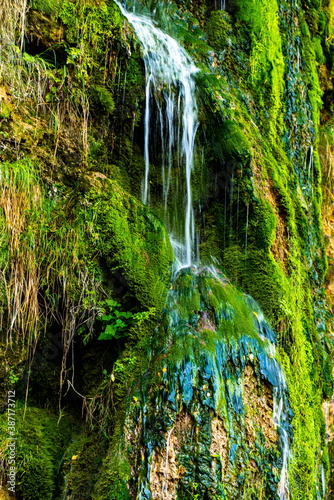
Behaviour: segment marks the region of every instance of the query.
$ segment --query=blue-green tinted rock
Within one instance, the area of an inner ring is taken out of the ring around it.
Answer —
[[[153,337],[153,356],[150,369],[151,379],[143,382],[142,393],[149,395],[141,404],[141,415],[132,413],[133,425],[140,427],[140,443],[145,443],[145,451],[137,486],[138,498],[148,500],[150,488],[157,495],[166,488],[171,496],[178,499],[206,498],[235,499],[246,483],[253,480],[275,498],[283,462],[281,455],[288,452],[284,439],[292,440],[287,390],[282,371],[275,357],[275,334],[266,322],[257,304],[230,284],[223,274],[218,271],[204,268],[187,268],[180,271],[171,285],[162,319]],[[278,472],[274,475],[268,466],[269,454],[272,467]]]

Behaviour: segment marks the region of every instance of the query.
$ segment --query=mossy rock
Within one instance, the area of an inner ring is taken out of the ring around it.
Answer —
[[[36,491],[45,500],[53,500],[57,485],[58,474],[62,461],[63,454],[73,430],[73,421],[65,417],[58,426],[58,418],[50,412],[46,410],[30,407],[25,410],[18,402],[15,417],[17,442],[15,447],[17,475],[16,480],[16,491],[22,500],[32,500],[36,498]],[[1,416],[0,425],[2,431],[2,439],[4,444],[7,436],[7,413]],[[7,459],[3,456],[5,463],[6,471],[8,467]]]
[[[233,33],[231,29],[231,20],[229,15],[224,11],[217,10],[219,11],[213,11],[206,24],[205,29],[208,35],[208,43],[216,50],[224,50],[226,47],[228,42],[228,38],[232,36]]]
[[[105,259],[106,264],[109,269],[123,273],[126,281],[142,308],[156,307],[159,311],[163,306],[168,287],[173,259],[173,253],[165,227],[162,223],[150,210],[124,191],[116,184],[106,179],[101,179],[100,187],[95,186],[88,191],[85,196],[85,202],[88,206],[94,222],[95,242],[93,237],[91,243],[101,258]]]

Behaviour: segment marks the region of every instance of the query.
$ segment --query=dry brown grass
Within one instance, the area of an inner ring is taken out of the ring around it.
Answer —
[[[39,339],[51,324],[58,325],[62,335],[62,358],[60,374],[60,389],[59,406],[68,381],[74,386],[75,369],[72,349],[74,338],[81,326],[85,325],[87,336],[91,335],[94,323],[99,310],[97,305],[103,294],[101,283],[82,261],[81,255],[85,250],[87,225],[84,219],[67,221],[62,210],[59,219],[54,217],[49,200],[45,196],[39,175],[31,162],[19,162],[15,164],[3,163],[0,175],[0,214],[2,226],[0,237],[1,256],[3,264],[0,274],[0,320],[5,333],[7,350],[20,351],[21,360],[26,360],[30,372]],[[26,396],[28,395],[29,383],[28,379]]]
[[[5,182],[1,182],[0,205],[3,211],[8,234],[9,254],[9,262],[10,268],[2,270],[2,278],[5,282],[7,301],[8,326],[7,331],[7,346],[12,346],[14,342],[20,344],[28,342],[29,345],[34,345],[38,336],[40,314],[38,297],[40,269],[34,249],[34,241],[22,241],[23,235],[27,228],[27,215],[33,206],[35,211],[41,204],[41,192],[39,186],[30,186],[30,192],[26,191],[23,183],[16,183],[11,175]]]

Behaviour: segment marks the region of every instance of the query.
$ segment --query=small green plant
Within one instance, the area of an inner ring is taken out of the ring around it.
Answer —
[[[15,374],[11,369],[8,376],[8,378],[11,384],[15,384],[19,379],[19,376]]]
[[[138,312],[133,314],[131,311],[122,311],[121,309],[122,305],[113,299],[107,299],[102,304],[101,314],[97,318],[103,322],[103,330],[97,340],[109,340],[113,338],[120,338],[124,336],[125,329],[134,323],[139,325],[156,313],[156,308],[152,307],[145,311]]]
[[[98,339],[101,340],[109,340],[112,338],[120,338],[123,336],[124,330],[131,322],[133,318],[133,314],[128,311],[121,311],[121,304],[111,299],[107,299],[104,304],[109,311],[105,314],[101,315],[99,318],[103,323],[104,328]]]

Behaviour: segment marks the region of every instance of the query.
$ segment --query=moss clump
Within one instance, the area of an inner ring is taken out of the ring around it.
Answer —
[[[94,498],[97,500],[131,500],[132,496],[129,486],[129,481],[131,476],[130,453],[125,449],[123,439],[123,432],[117,427],[106,457],[103,463],[98,480],[95,487],[94,494]],[[119,422],[124,422],[122,417],[120,417]]]
[[[224,255],[223,265],[229,270],[232,279],[236,283],[257,300],[264,308],[264,312],[273,325],[277,325],[280,319],[285,316],[288,303],[286,298],[288,289],[288,284],[279,266],[273,258],[269,258],[263,250],[245,249],[235,246],[227,249]]]
[[[75,436],[74,440],[68,447],[64,456],[64,463],[62,469],[62,474],[64,478],[64,483],[60,499],[64,496],[69,496],[74,500],[88,500],[92,498],[94,488],[106,449],[106,443],[99,433],[88,433],[84,432]]]
[[[260,3],[253,0],[238,0],[237,5],[238,9],[236,15],[238,20],[245,23],[248,28],[251,41],[250,66],[251,70],[251,85],[254,96],[256,100],[256,107],[260,109],[261,119],[260,123],[263,128],[268,134],[268,138],[275,139],[282,131],[282,106],[284,63],[282,48],[282,40],[279,27],[278,18],[278,4],[276,0],[267,0],[266,2]]]
[[[0,118],[5,119],[9,118],[11,113],[11,109],[9,105],[9,104],[2,100],[1,103]]]
[[[208,35],[208,43],[216,50],[223,50],[227,47],[228,43],[228,35],[230,35],[230,25],[228,15],[223,11],[213,11],[211,15],[206,24],[205,29]]]
[[[166,487],[176,499],[191,498],[195,495],[202,500],[210,495],[214,498],[235,498],[241,490],[250,499],[254,491],[249,488],[248,481],[252,478],[261,489],[259,498],[266,498],[276,492],[279,475],[272,467],[279,467],[278,432],[272,421],[272,396],[269,388],[261,387],[261,379],[280,388],[285,399],[285,390],[280,382],[280,369],[274,357],[273,343],[274,334],[264,320],[256,303],[234,288],[221,272],[211,269],[186,268],[180,271],[172,283],[162,318],[153,340],[153,358],[143,377],[134,383],[126,401],[126,419],[121,425],[124,430],[118,448],[120,463],[127,462],[136,473],[126,478],[132,498],[144,490],[147,495],[158,496]],[[256,390],[262,405],[261,418],[264,414],[267,424],[262,430],[252,411],[259,407],[259,400],[252,393]],[[270,462],[271,466],[261,470],[256,467],[244,470],[250,459],[259,464]],[[200,310],[193,310],[198,304],[199,297]],[[168,475],[163,474],[167,463]],[[143,442],[150,445],[142,447]]]
[[[59,425],[56,417],[46,410],[30,407],[25,412],[21,405],[16,410],[15,416],[16,424],[16,461],[15,465],[17,473],[16,480],[16,492],[24,500],[32,500],[36,498],[36,490],[47,500],[51,500],[56,493],[61,479],[58,474],[62,463],[62,458],[73,429],[73,423],[70,419],[64,418]],[[10,470],[6,450],[11,437],[7,435],[7,413],[1,416],[2,441],[1,450],[5,471]]]

